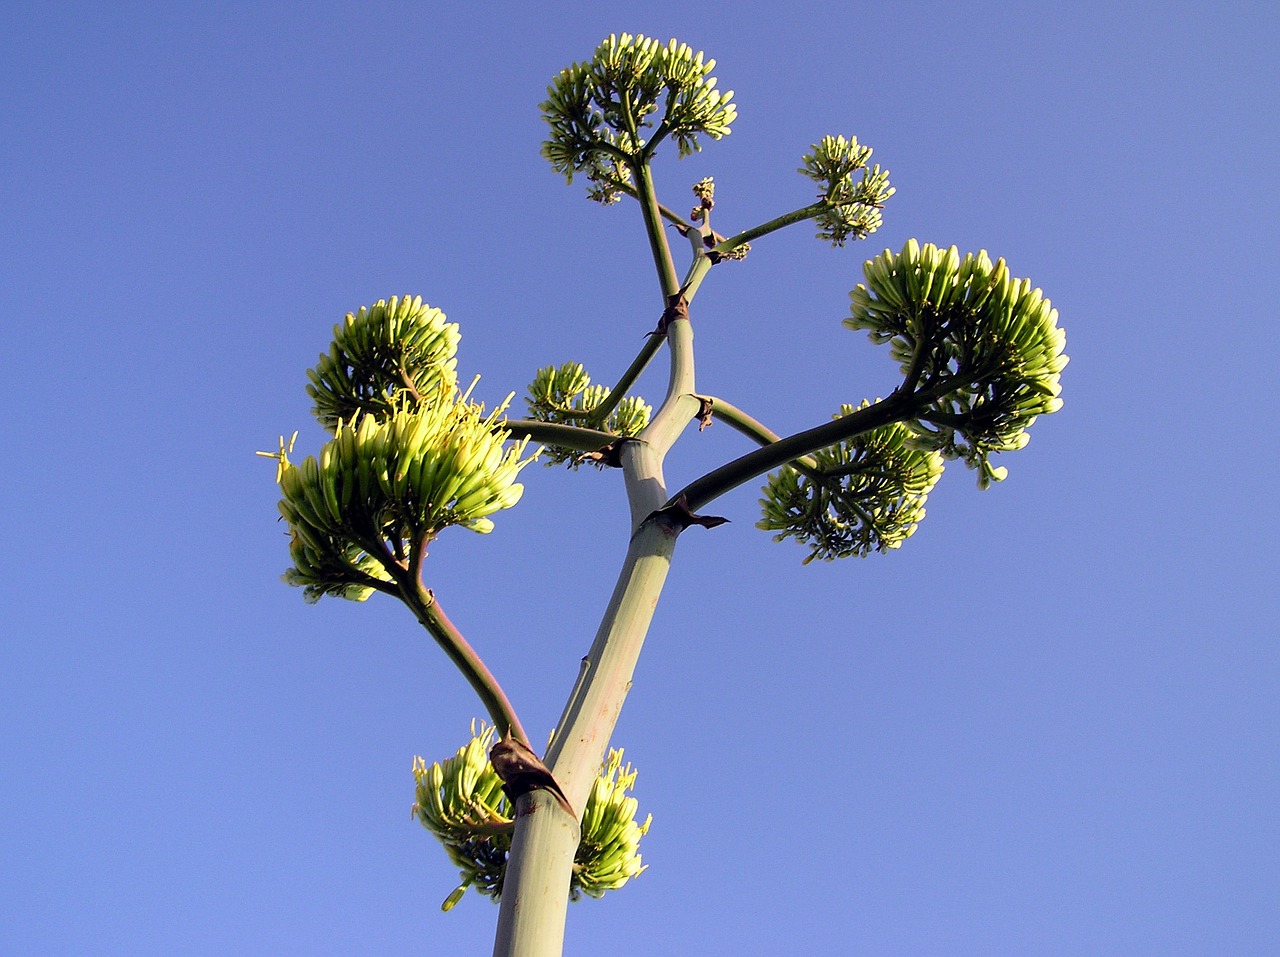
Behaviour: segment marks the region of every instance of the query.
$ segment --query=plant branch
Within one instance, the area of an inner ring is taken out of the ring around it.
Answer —
[[[416,579],[402,583],[399,596],[446,653],[479,696],[500,735],[505,736],[509,731],[528,745],[528,738],[512,705],[496,679],[472,647],[445,613],[431,591]]]
[[[700,477],[669,499],[673,503],[683,495],[689,508],[695,511],[726,492],[756,477],[817,450],[890,423],[915,418],[920,408],[919,398],[896,391],[882,401],[816,427],[792,435],[742,456]]]
[[[693,227],[687,220],[663,204],[659,203],[658,209],[661,216],[684,232]],[[626,194],[634,199],[639,200],[639,195],[634,186],[624,181],[611,178],[603,181],[608,187]]]
[[[734,405],[718,397],[705,397],[710,404],[711,415],[761,445],[766,447],[781,441],[781,437]],[[789,463],[810,477],[819,480],[826,474],[811,457],[806,455],[798,457]]]
[[[678,280],[664,228],[650,168],[646,161],[634,162],[632,171],[636,181],[637,197],[640,203],[650,247],[660,281],[664,303],[678,292]]]
[[[790,225],[812,219],[824,212],[830,205],[823,199],[808,206],[798,209],[735,235],[718,243],[712,248],[712,252],[724,255],[744,244]]]
[[[636,159],[631,153],[613,144],[603,141],[598,141],[594,148],[609,155],[618,162],[624,164],[631,164]]]
[[[503,422],[501,427],[509,431],[514,438],[522,438],[526,437],[535,442],[586,452],[595,451],[600,449],[616,440],[617,436],[608,432],[585,427],[527,419],[516,419]]]
[[[670,121],[677,99],[676,89],[668,89],[663,116],[650,139],[641,150],[641,157],[646,162],[653,157],[657,146],[667,137],[671,128]]]
[[[609,396],[594,409],[586,421],[589,426],[600,427],[623,399],[628,391],[661,348],[664,339],[657,335],[649,335],[634,360],[611,389]]]

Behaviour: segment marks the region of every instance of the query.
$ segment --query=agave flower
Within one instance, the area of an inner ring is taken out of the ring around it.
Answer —
[[[471,723],[472,739],[450,758],[429,766],[420,757],[414,759],[415,796],[414,817],[442,842],[452,862],[460,869],[461,884],[443,901],[443,910],[450,910],[470,887],[495,900],[500,899],[515,813],[487,756],[495,739],[495,728]],[[571,895],[576,901],[583,893],[594,898],[622,886],[645,869],[638,850],[639,842],[651,825],[651,814],[641,823],[636,822],[637,802],[630,794],[638,772],[622,763],[623,751],[612,749],[586,801],[571,882]]]
[[[700,150],[699,135],[718,139],[728,134],[736,113],[732,91],[716,90],[715,61],[672,38],[665,46],[655,39],[627,33],[611,36],[598,46],[592,60],[567,67],[553,80],[541,109],[551,131],[541,150],[552,166],[571,183],[575,174],[584,173],[597,187],[593,197],[607,202],[616,195],[613,185],[626,183],[632,166],[647,157],[661,140],[673,138],[682,157]]]
[[[888,250],[864,265],[866,281],[851,292],[851,316],[843,321],[847,328],[865,330],[873,342],[887,345],[909,381],[927,400],[927,408],[910,424],[921,447],[939,450],[947,458],[960,458],[979,472],[980,487],[1004,479],[1006,471],[989,463],[990,454],[1023,448],[1029,439],[1027,431],[1038,416],[1061,408],[1059,377],[1069,358],[1064,354],[1065,334],[1057,324],[1058,312],[1029,279],[1013,279],[1003,258],[993,263],[985,251],[961,259],[954,245],[946,250],[911,239],[897,255]]]
[[[811,548],[805,564],[817,559],[829,560],[898,548],[914,532],[925,514],[925,500],[943,472],[942,456],[938,452],[912,447],[913,431],[896,422],[819,450],[813,456],[815,468],[804,473],[790,464],[769,477],[761,503],[764,515],[756,527],[776,533],[775,542],[791,537]],[[839,419],[856,411],[847,403],[834,418]]]
[[[527,438],[509,444],[502,417],[510,398],[490,414],[458,391],[454,356],[459,337],[457,327],[419,298],[391,298],[349,315],[334,331],[333,345],[310,373],[316,417],[333,435],[318,453],[294,465],[283,440],[275,456],[282,497],[278,508],[289,526],[292,566],[283,576],[288,583],[303,587],[309,602],[327,594],[360,601],[377,591],[395,592],[416,579],[425,548],[445,528],[455,524],[483,534],[493,529],[492,514],[515,504],[524,490],[515,477],[534,456],[525,457]]]

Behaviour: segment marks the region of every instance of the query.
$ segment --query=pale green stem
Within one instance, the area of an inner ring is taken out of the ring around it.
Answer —
[[[712,250],[723,255],[744,244],[790,225],[814,218],[830,207],[824,199],[808,206],[798,209],[740,233],[721,242]]]
[[[661,216],[672,224],[677,226],[683,231],[691,228],[691,224],[681,216],[664,205],[659,204],[658,208]],[[618,180],[611,179],[608,183],[609,186],[634,198],[638,199],[639,195],[635,188],[628,183]]]
[[[544,760],[574,809],[581,814],[603,759],[624,701],[666,577],[677,538],[683,527],[677,514],[659,511],[667,495],[662,472],[662,459],[696,412],[691,323],[680,319],[670,323],[666,334],[671,354],[671,372],[666,398],[653,420],[636,441],[623,444],[621,454],[634,531],[615,589]],[[518,801],[515,835],[507,863],[494,957],[560,957],[572,867],[579,837],[578,824],[548,793],[536,791]]]
[[[587,452],[596,451],[612,443],[617,438],[613,434],[595,429],[559,423],[553,423],[524,419],[515,419],[501,423],[502,428],[508,430],[513,438],[527,437],[534,442]]]
[[[501,903],[493,953],[495,957],[561,957],[572,869],[580,835],[579,823],[561,809],[557,800],[548,790],[536,790],[520,798],[516,805],[516,824],[503,883]]]

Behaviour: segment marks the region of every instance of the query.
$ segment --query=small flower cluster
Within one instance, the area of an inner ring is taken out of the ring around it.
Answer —
[[[629,764],[622,766],[622,749],[611,749],[602,772],[595,780],[584,811],[579,847],[575,859],[573,886],[589,896],[599,898],[607,891],[619,888],[646,869],[638,850],[640,841],[650,828],[652,815],[647,816],[643,823],[637,823],[638,802],[627,794],[634,786],[637,773]]]
[[[944,470],[941,454],[912,447],[913,431],[897,423],[878,428],[815,452],[816,474],[806,474],[789,465],[770,476],[762,501],[763,517],[756,527],[776,533],[775,542],[791,537],[811,548],[805,564],[817,559],[829,560],[898,548],[914,531],[925,514],[925,500]],[[834,418],[838,419],[856,410],[846,404]]]
[[[456,323],[449,323],[443,312],[424,303],[420,297],[393,297],[347,315],[342,323],[334,326],[332,343],[329,352],[320,356],[317,365],[307,373],[310,380],[307,391],[315,403],[313,411],[320,424],[333,433],[341,421],[350,421],[361,414],[389,417],[399,406],[398,396],[434,396],[440,388],[453,389],[457,383],[455,354],[461,337]]]
[[[616,184],[626,184],[633,164],[662,139],[672,138],[681,157],[700,150],[698,138],[702,133],[716,140],[728,134],[736,113],[731,91],[719,91],[711,72],[716,62],[672,38],[666,45],[651,37],[613,34],[600,45],[590,61],[573,65],[562,71],[548,88],[548,98],[540,107],[552,133],[541,149],[553,168],[571,182],[575,174],[584,173],[595,185],[591,197],[606,203],[617,197]]]
[[[593,425],[618,437],[631,437],[639,434],[648,424],[652,409],[641,397],[632,396],[624,397],[602,422],[595,423],[596,411],[611,395],[611,388],[600,384],[592,385],[590,376],[580,363],[568,362],[558,367],[550,366],[539,369],[529,387],[526,401],[531,417],[539,421],[573,425]],[[549,466],[564,464],[575,470],[582,461],[581,452],[548,444],[543,450]]]
[[[818,238],[840,247],[850,239],[864,239],[882,224],[881,209],[895,191],[889,184],[888,173],[878,165],[866,168],[873,151],[870,147],[858,143],[856,137],[826,136],[803,157],[799,171],[822,187],[818,197],[828,208],[814,219],[818,226]]]

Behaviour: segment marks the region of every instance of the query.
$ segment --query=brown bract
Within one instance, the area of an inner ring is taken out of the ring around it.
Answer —
[[[514,805],[521,796],[539,789],[551,792],[569,815],[577,820],[577,815],[547,767],[525,742],[515,737],[509,732],[491,748],[489,758],[494,770],[503,783],[503,790]]]

